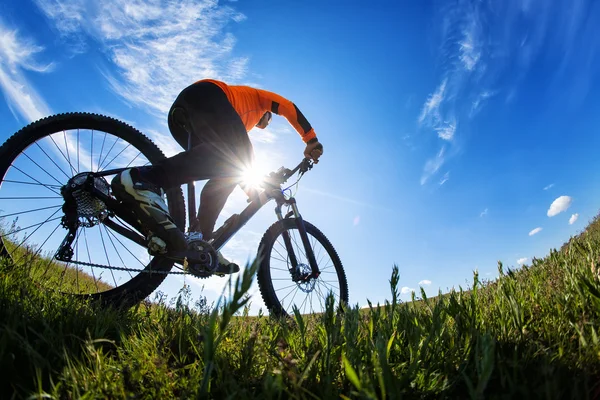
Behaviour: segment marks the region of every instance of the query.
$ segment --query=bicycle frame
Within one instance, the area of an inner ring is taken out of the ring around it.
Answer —
[[[248,206],[240,213],[232,216],[216,231],[214,237],[210,243],[216,250],[220,250],[261,208],[272,200],[276,200],[275,212],[279,221],[293,216],[301,238],[311,269],[311,275],[302,279],[317,278],[320,274],[316,259],[308,238],[303,219],[299,212],[294,196],[286,199],[280,187],[272,186],[265,189],[249,202]],[[104,202],[110,210],[114,212],[117,216],[141,232],[141,228],[129,210],[124,207],[115,199],[103,193],[94,187],[93,181],[90,177],[87,189]],[[107,219],[105,225],[142,246],[146,246],[145,238],[138,233]],[[187,182],[188,202],[188,227],[196,220],[195,200],[195,182]],[[298,270],[298,262],[289,233],[284,230],[283,238],[291,265],[290,272]],[[311,168],[311,164],[307,164],[308,160],[304,159],[298,166],[287,174],[286,180],[301,168]],[[107,176],[119,173],[126,168],[121,168],[94,173],[95,176]],[[282,213],[283,205],[290,205],[292,210],[283,217]]]

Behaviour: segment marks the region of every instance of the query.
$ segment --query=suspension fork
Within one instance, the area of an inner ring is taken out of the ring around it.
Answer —
[[[294,218],[297,227],[311,268],[311,277],[316,278],[320,275],[320,273],[316,259],[311,245],[309,240],[304,221],[298,210],[295,199],[292,198],[285,201],[286,203],[291,205]],[[298,263],[294,250],[290,236],[287,230],[282,233],[282,234],[287,252],[291,262],[293,271],[297,271]],[[284,218],[281,212],[281,207],[279,204],[276,208],[276,214],[281,222]]]

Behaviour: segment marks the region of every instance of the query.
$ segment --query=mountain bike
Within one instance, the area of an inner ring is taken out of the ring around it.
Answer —
[[[292,169],[282,167],[266,176],[261,189],[249,199],[245,209],[227,219],[209,242],[203,240],[196,232],[185,232],[186,218],[185,198],[181,187],[165,191],[166,199],[173,221],[186,235],[188,245],[186,251],[149,254],[149,237],[131,210],[111,195],[110,178],[128,167],[154,164],[165,157],[156,144],[132,126],[110,117],[86,113],[67,113],[48,117],[32,123],[17,132],[0,147],[0,221],[2,225],[0,253],[15,260],[13,268],[26,267],[28,275],[41,288],[84,298],[90,298],[114,305],[130,307],[143,300],[159,287],[168,274],[189,274],[201,278],[219,275],[217,252],[267,203],[274,199],[277,219],[262,236],[257,253],[258,266],[257,279],[263,300],[272,315],[282,316],[291,313],[294,305],[303,313],[324,311],[327,294],[332,293],[338,306],[348,302],[348,286],[344,270],[338,254],[324,234],[301,216],[295,198],[282,185],[297,173],[299,179],[314,166],[309,159],[305,159]],[[188,227],[196,216],[194,181],[187,184]]]

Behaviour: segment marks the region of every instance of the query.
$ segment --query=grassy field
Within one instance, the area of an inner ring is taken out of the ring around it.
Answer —
[[[593,220],[585,231],[543,259],[534,259],[532,264],[513,271],[498,266],[500,279],[482,284],[476,274],[468,291],[460,290],[430,299],[400,304],[398,297],[398,273],[395,267],[388,285],[390,302],[361,311],[356,306],[336,315],[331,300],[326,314],[311,317],[298,315],[289,320],[276,320],[266,316],[247,318],[247,292],[255,275],[252,267],[239,276],[229,303],[213,309],[185,288],[174,301],[157,300],[127,311],[104,309],[39,291],[26,275],[27,265],[15,265],[7,259],[0,260],[0,398],[213,398],[217,399],[344,398],[384,399],[411,398],[491,398],[600,399],[600,274],[600,219]]]

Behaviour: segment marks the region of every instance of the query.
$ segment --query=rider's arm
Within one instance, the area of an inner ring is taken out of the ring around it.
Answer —
[[[306,118],[294,103],[275,93],[259,89],[257,89],[258,91],[262,107],[286,118],[291,125],[296,129],[305,143],[316,138],[316,133]]]

